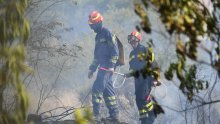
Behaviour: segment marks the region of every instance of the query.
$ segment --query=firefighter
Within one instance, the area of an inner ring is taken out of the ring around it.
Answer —
[[[100,110],[101,104],[103,101],[102,97],[103,98],[109,111],[109,115],[111,115],[106,119],[113,121],[118,121],[118,117],[119,113],[118,107],[116,99],[116,92],[114,88],[113,89],[112,78],[112,72],[113,72],[117,62],[119,54],[118,46],[116,40],[116,36],[111,33],[108,29],[102,26],[103,16],[97,11],[93,11],[89,14],[89,18],[88,22],[91,29],[96,33],[95,42],[94,59],[92,63],[89,68],[88,79],[92,78],[93,74],[97,69],[98,67],[98,71],[96,79],[94,82],[92,89],[92,94],[93,112],[96,122],[100,122],[101,117],[100,116]]]
[[[158,82],[159,74],[158,67],[156,61],[154,61],[154,54],[152,53],[152,49],[147,48],[139,43],[142,39],[141,35],[138,31],[134,31],[129,35],[128,36],[128,43],[132,46],[133,50],[131,51],[129,56],[130,60],[129,59],[130,70],[132,70],[132,73],[128,74],[127,77],[134,76],[135,80],[135,89],[136,103],[139,110],[139,114],[140,118],[142,124],[151,124],[153,123],[155,119],[155,115],[153,111],[154,105],[154,104],[150,96],[150,94],[152,86],[160,85],[160,82]],[[153,75],[150,74],[152,73]]]

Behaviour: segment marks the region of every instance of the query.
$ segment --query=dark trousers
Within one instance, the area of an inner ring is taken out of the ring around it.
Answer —
[[[136,99],[136,103],[139,111],[139,113],[141,124],[153,124],[153,123],[155,119],[155,115],[153,111],[153,109],[149,111],[149,110],[146,106],[148,102],[147,103],[146,99],[142,100],[138,99]],[[145,112],[141,112],[141,110],[145,110]]]
[[[139,76],[139,77],[135,79],[135,89],[136,99],[136,103],[139,111],[140,121],[141,119],[141,124],[153,124],[153,123],[155,119],[156,118],[152,108],[153,108],[153,102],[151,100],[147,101],[147,96],[149,95],[153,82],[154,79],[152,77],[148,76],[145,78],[141,76]]]
[[[93,114],[96,116],[100,116],[100,109],[102,101],[103,101],[102,98],[103,97],[107,107],[108,108],[110,117],[114,118],[118,118],[118,112],[119,114],[118,107],[116,100],[115,91],[113,87],[112,80],[112,73],[103,70],[99,70],[97,76],[97,77],[93,85],[92,92],[92,96],[93,110]]]

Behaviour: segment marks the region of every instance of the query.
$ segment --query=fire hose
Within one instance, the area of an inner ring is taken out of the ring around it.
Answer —
[[[117,75],[114,81],[113,82],[113,87],[115,88],[119,88],[123,86],[127,78],[126,74],[125,74],[118,72],[114,71],[104,68],[99,68],[100,70],[104,70],[109,72],[113,72],[112,73]],[[157,94],[155,90],[156,90],[156,87],[152,87],[149,94],[146,99],[149,100],[151,95],[152,95],[153,91],[154,91],[156,96],[161,96]],[[123,76],[123,80],[121,84],[117,86],[115,84],[119,74],[120,77],[121,76]],[[165,94],[164,92],[162,97],[157,97],[161,99],[165,98],[165,97],[167,93],[167,87],[164,83],[160,82],[163,87],[164,85],[165,89]],[[120,69],[119,70],[120,72]]]

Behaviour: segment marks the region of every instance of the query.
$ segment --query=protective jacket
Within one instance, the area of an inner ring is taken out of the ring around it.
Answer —
[[[144,59],[147,59],[145,58],[148,53],[148,48],[140,44],[138,44],[138,46],[133,50],[131,52],[129,56],[130,60],[129,62],[130,68],[133,72],[133,74],[135,78],[135,87],[136,103],[139,110],[140,118],[142,124],[151,124],[154,122],[155,116],[152,110],[153,110],[153,103],[151,100],[147,101],[147,98],[150,92],[153,85],[153,81],[157,80],[151,75],[145,74],[143,73],[144,71],[147,67],[148,62]],[[152,60],[150,64],[150,68],[158,68],[156,61],[155,62],[153,57]],[[153,56],[154,58],[154,55],[150,55]]]
[[[115,89],[113,88],[112,79],[112,73],[104,70],[99,69],[98,72],[96,79],[93,85],[92,92],[93,113],[96,117],[100,116],[100,112],[102,100],[103,97],[105,102],[109,110],[109,112],[110,118],[114,119],[118,119],[118,115],[119,113],[117,104],[116,97]],[[109,68],[114,68],[118,59],[119,52],[117,43],[115,35],[112,35],[108,29],[104,28],[102,28],[97,34],[95,38],[95,42],[94,59],[92,64],[90,65],[89,69],[95,72],[98,66],[100,66],[100,68],[111,69]]]
[[[93,62],[90,67],[90,71],[91,70],[94,72],[97,68],[98,66],[106,68],[114,68],[115,65],[118,59],[119,53],[118,47],[115,35],[111,34],[109,30],[103,27],[99,33],[98,32],[95,38],[95,43],[94,58]]]

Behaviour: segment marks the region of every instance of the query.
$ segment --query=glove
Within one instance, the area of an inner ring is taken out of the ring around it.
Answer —
[[[114,72],[114,68],[109,68],[109,70],[111,73]]]
[[[154,81],[153,84],[155,87],[158,86],[162,85],[160,84],[162,83],[158,81]]]
[[[133,74],[129,73],[124,75],[126,76],[124,77],[129,78],[133,76],[131,75]]]
[[[93,73],[90,69],[88,73],[88,77],[90,80],[93,76]]]

